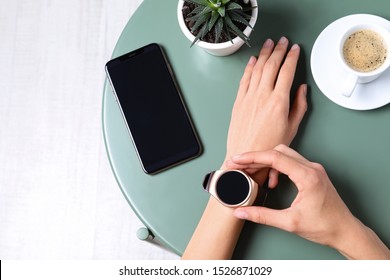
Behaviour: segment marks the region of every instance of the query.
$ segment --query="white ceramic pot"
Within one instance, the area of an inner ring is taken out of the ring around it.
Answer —
[[[194,44],[206,50],[209,53],[216,56],[225,56],[235,53],[245,42],[239,37],[233,38],[233,43],[230,41],[222,43],[210,43],[199,40]],[[177,13],[179,24],[183,32],[188,39],[192,42],[194,41],[195,37],[188,29],[185,23],[182,11],[184,0],[179,0],[178,6]],[[258,8],[252,10],[252,17],[249,23],[253,28],[255,24],[258,16]],[[249,37],[252,31],[251,27],[247,27],[243,32],[245,35]],[[250,0],[252,6],[257,6],[257,0]]]

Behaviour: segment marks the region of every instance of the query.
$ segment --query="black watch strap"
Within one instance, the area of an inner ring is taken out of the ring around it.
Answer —
[[[205,175],[203,182],[203,186],[204,190],[208,192],[209,190],[209,184],[213,175],[216,172],[212,171],[214,172],[211,172]]]

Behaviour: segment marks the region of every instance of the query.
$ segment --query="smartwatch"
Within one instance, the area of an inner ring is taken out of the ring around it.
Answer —
[[[258,184],[244,172],[240,170],[216,170],[206,175],[203,182],[203,186],[204,190],[210,193],[214,197],[222,204],[225,206],[230,207],[249,206],[253,204],[256,199],[258,191]]]

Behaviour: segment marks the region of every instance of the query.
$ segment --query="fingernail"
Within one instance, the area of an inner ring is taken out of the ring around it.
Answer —
[[[273,177],[269,177],[268,180],[268,186],[272,186],[273,182],[274,178],[273,180]]]
[[[234,213],[234,216],[239,219],[247,219],[248,217],[247,213],[244,211],[240,210],[236,210]]]
[[[307,84],[304,84],[302,85],[303,89],[303,95],[306,96],[307,94]]]
[[[281,37],[278,43],[280,44],[284,44],[288,42],[288,39],[287,38],[283,36],[284,37]]]
[[[252,56],[251,56],[248,62],[248,65],[252,65],[255,64],[256,60],[256,57]]]
[[[236,155],[232,157],[231,160],[236,160],[240,158],[242,156],[240,155]]]
[[[262,46],[267,47],[272,47],[274,43],[271,39],[267,39],[264,43],[264,45]]]
[[[294,44],[291,48],[291,50],[296,50],[300,49],[300,48],[298,44]]]

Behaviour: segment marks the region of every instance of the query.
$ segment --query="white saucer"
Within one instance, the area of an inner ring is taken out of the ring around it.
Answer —
[[[313,77],[317,85],[324,95],[337,104],[346,108],[357,110],[368,110],[378,108],[390,103],[390,72],[389,70],[376,80],[367,84],[358,84],[354,92],[351,97],[345,97],[340,92],[340,85],[345,74],[339,64],[337,55],[338,51],[338,47],[336,42],[345,28],[354,23],[372,22],[381,25],[390,31],[390,22],[383,18],[377,16],[365,14],[357,14],[341,18],[333,22],[324,29],[315,41],[311,54],[311,69]]]

